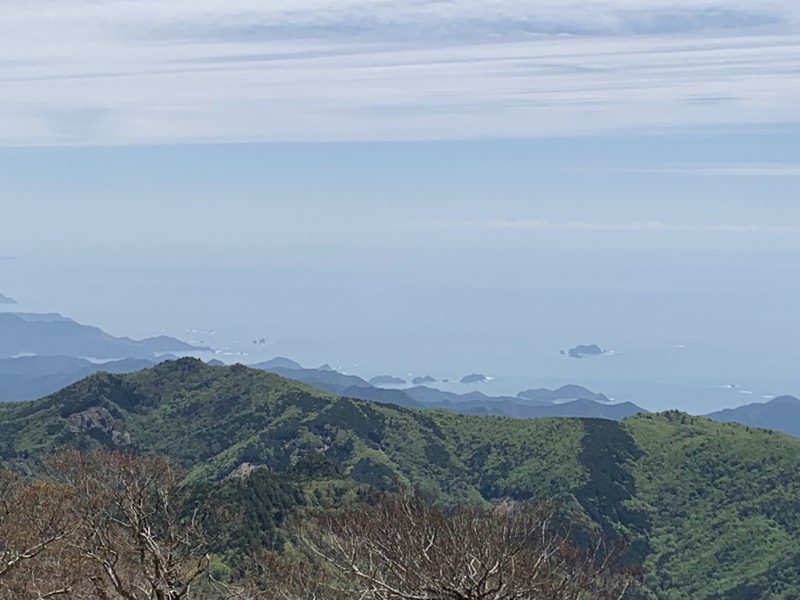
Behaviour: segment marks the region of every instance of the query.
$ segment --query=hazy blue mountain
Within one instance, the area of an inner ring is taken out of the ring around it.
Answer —
[[[163,336],[136,340],[126,337],[113,337],[98,328],[81,324],[57,314],[0,313],[0,358],[10,358],[18,355],[29,354],[44,356],[75,356],[105,359],[136,358],[154,358],[156,354],[208,349],[195,346],[174,338]]]
[[[13,305],[18,303],[12,298],[0,293],[0,305]]]
[[[97,364],[82,358],[67,356],[27,356],[9,359],[0,359],[0,401],[30,400],[50,394],[87,376],[101,371],[119,374],[132,372],[153,366],[163,359],[124,359]]]
[[[749,426],[758,427],[784,432],[800,438],[800,399],[787,395],[777,397],[765,403],[753,403],[731,409],[727,409],[711,413],[706,416],[714,420],[722,422],[734,422]]]
[[[275,368],[299,370],[304,368],[300,363],[285,357],[276,357],[267,361],[251,365],[254,368],[265,370],[270,370]]]
[[[271,372],[307,384],[324,391],[335,394],[342,395],[345,390],[352,388],[373,388],[374,386],[365,380],[357,376],[351,375],[346,375],[333,370],[303,369],[275,367],[267,368],[256,365],[252,367]]]
[[[593,392],[582,386],[572,384],[568,384],[554,390],[550,390],[545,388],[529,389],[518,393],[517,397],[521,399],[553,403],[571,400],[586,399],[598,402],[610,402],[609,398],[603,394]]]
[[[67,356],[27,356],[10,359],[0,359],[0,376],[9,375],[43,376],[59,373],[74,372],[92,366],[91,362],[83,358]]]
[[[105,372],[119,374],[131,373],[142,369],[149,368],[164,361],[178,359],[173,355],[160,356],[156,359],[146,359],[128,358],[102,363],[103,364],[94,365],[96,372]]]
[[[324,369],[315,369],[271,367],[267,368],[260,366],[267,363],[261,363],[252,367],[280,375],[306,384],[323,391],[342,396],[386,403],[415,408],[425,408],[424,404],[418,402],[403,390],[380,388],[357,376],[343,374],[330,368]]]
[[[397,377],[389,375],[379,375],[371,378],[369,381],[372,384],[377,386],[382,385],[403,385],[407,382],[404,379]]]
[[[391,404],[410,408],[441,409],[466,414],[504,416],[518,418],[536,418],[546,416],[574,416],[591,418],[596,417],[616,420],[645,411],[636,405],[628,403],[610,404],[604,395],[593,393],[579,386],[563,386],[556,395],[561,401],[570,398],[572,394],[588,396],[588,398],[556,403],[532,399],[522,399],[509,396],[492,397],[478,391],[462,394],[444,391],[424,386],[417,386],[406,389],[387,389],[374,385],[378,378],[374,378],[369,382],[359,377],[330,370],[285,368],[278,367],[266,368],[254,364],[253,367],[293,379],[327,392],[342,396]]]
[[[420,402],[428,404],[445,403],[449,402],[455,405],[459,404],[474,403],[494,403],[500,401],[508,401],[522,404],[518,399],[510,396],[491,396],[479,391],[474,391],[462,394],[441,390],[426,386],[416,386],[403,390],[411,397]],[[547,404],[546,402],[528,401],[528,405],[534,404],[543,405]]]
[[[416,386],[417,385],[423,385],[427,383],[435,383],[436,379],[429,375],[423,376],[417,376],[412,379],[412,384]]]
[[[423,409],[429,407],[411,397],[405,390],[393,389],[388,389],[377,387],[363,387],[353,386],[342,390],[341,396],[390,404],[406,407]]]
[[[618,420],[631,415],[647,411],[631,403],[609,404],[607,398],[601,394],[595,394],[577,386],[564,386],[564,388],[579,388],[588,392],[589,398],[584,398],[559,402],[531,399],[523,399],[507,396],[492,397],[477,391],[464,394],[458,394],[424,386],[416,386],[402,391],[426,408],[444,409],[466,414],[507,416],[518,418],[536,418],[546,416],[571,416],[591,418],[603,418]],[[594,400],[596,396],[606,400],[601,402]],[[568,394],[563,391],[563,398],[569,398]]]
[[[606,419],[617,420],[646,411],[632,403],[609,404],[603,404],[588,400],[576,400],[563,403],[540,406],[525,405],[511,399],[496,399],[490,402],[472,401],[454,403],[449,402],[427,405],[428,408],[439,408],[466,414],[503,416],[526,419],[556,416],[562,417],[602,418]]]
[[[632,415],[649,412],[631,402],[623,402],[616,404],[605,404],[586,399],[580,399],[567,402],[536,407],[527,407],[523,412],[527,418],[536,418],[553,416],[564,417],[599,418],[614,420],[620,420]]]

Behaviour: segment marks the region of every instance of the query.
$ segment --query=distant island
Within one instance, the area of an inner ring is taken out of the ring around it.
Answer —
[[[375,385],[402,385],[406,383],[404,379],[388,375],[381,375],[373,377],[368,382]]]
[[[0,305],[13,305],[17,304],[16,300],[1,293],[0,294]]]
[[[98,328],[82,324],[56,313],[1,313],[0,318],[0,358],[10,358],[22,355],[87,357],[101,359],[141,358],[152,359],[169,352],[210,351],[208,347],[196,346],[168,336],[160,336],[138,340],[110,335]]]
[[[590,345],[578,345],[573,347],[566,351],[562,350],[560,354],[575,358],[582,358],[588,356],[596,356],[604,354],[604,350],[594,343]]]
[[[465,376],[459,381],[463,384],[484,383],[489,380],[486,375],[473,373]]]
[[[420,376],[412,378],[412,384],[417,385],[422,385],[428,383],[435,383],[436,379],[429,375],[424,376]]]
[[[538,402],[559,403],[581,399],[585,400],[589,400],[600,403],[610,403],[610,399],[602,393],[595,393],[582,386],[571,384],[567,384],[555,390],[551,390],[544,388],[530,389],[522,391],[517,394],[517,398],[524,400],[529,400]]]

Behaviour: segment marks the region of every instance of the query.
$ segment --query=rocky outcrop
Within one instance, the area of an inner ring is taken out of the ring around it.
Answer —
[[[80,412],[71,415],[67,418],[68,428],[72,431],[77,433],[92,432],[99,432],[105,435],[116,447],[127,447],[133,444],[133,439],[130,433],[125,427],[124,422],[116,418],[106,409],[102,407],[92,407]]]

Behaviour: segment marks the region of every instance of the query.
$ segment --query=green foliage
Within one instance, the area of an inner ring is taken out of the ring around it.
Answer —
[[[279,523],[288,511],[333,505],[359,497],[367,485],[386,490],[412,489],[443,507],[464,503],[486,503],[503,498],[557,501],[566,513],[584,523],[593,523],[629,543],[628,561],[643,562],[651,599],[799,598],[800,591],[800,440],[769,431],[718,423],[676,412],[630,417],[621,423],[592,419],[478,417],[442,411],[423,411],[333,396],[276,375],[239,366],[214,368],[193,359],[182,359],[129,375],[97,374],[40,401],[0,406],[0,460],[22,463],[62,445],[89,447],[100,444],[168,455],[189,468],[188,481],[215,506],[217,551],[280,545]],[[245,467],[256,467],[248,478],[225,477]]]
[[[800,441],[785,435],[731,424],[723,424],[673,411],[658,415],[639,415],[626,420],[625,425],[644,454],[631,466],[638,493],[628,504],[648,513],[651,521],[650,541],[653,550],[645,563],[648,584],[662,598],[800,598],[798,559],[800,551]]]
[[[305,504],[303,491],[291,478],[271,473],[260,467],[244,476],[231,478],[220,482],[203,482],[192,485],[190,500],[186,510],[202,512],[204,527],[210,537],[210,549],[216,553],[242,553],[260,548],[277,548],[283,540],[278,528],[286,514],[296,510]]]
[[[600,525],[606,535],[613,539],[624,532],[624,541],[628,548],[624,559],[631,564],[641,564],[651,550],[648,539],[652,523],[647,512],[636,507],[636,483],[630,469],[643,454],[628,431],[616,421],[593,419],[583,420],[585,430],[579,459],[589,473],[589,480],[574,492],[579,503],[591,520]]]

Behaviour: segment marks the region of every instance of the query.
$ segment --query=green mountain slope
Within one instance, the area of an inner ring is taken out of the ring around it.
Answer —
[[[800,446],[795,439],[783,434],[726,423],[722,424],[676,412],[656,416],[638,415],[625,423],[643,454],[631,467],[636,486],[636,500],[632,504],[650,515],[652,552],[648,562],[648,582],[666,598],[713,598],[717,599],[774,598],[800,598]]]
[[[630,543],[629,560],[644,561],[650,596],[667,599],[800,598],[800,444],[800,440],[781,434],[675,413],[637,415],[619,422],[596,419],[545,418],[525,420],[418,410],[333,396],[276,375],[239,366],[213,367],[193,359],[181,359],[128,375],[97,374],[39,401],[0,406],[0,459],[20,462],[62,444],[85,446],[98,443],[169,455],[189,466],[194,481],[220,479],[244,464],[263,464],[275,472],[291,474],[303,469],[303,462],[323,454],[342,476],[388,490],[412,485],[441,503],[515,498],[556,498],[574,515],[595,521],[608,531],[625,533]]]
[[[59,445],[100,443],[133,448],[141,452],[166,454],[193,468],[194,478],[218,478],[226,475],[242,463],[264,464],[274,471],[284,471],[308,453],[322,452],[332,458],[354,479],[387,489],[414,484],[434,496],[452,500],[477,500],[484,496],[565,493],[580,480],[581,470],[577,460],[582,432],[580,422],[549,419],[522,421],[499,417],[472,417],[414,410],[333,396],[280,376],[243,367],[212,367],[193,359],[181,359],[128,375],[96,374],[39,401],[0,406],[0,456],[6,460],[35,454]]]

